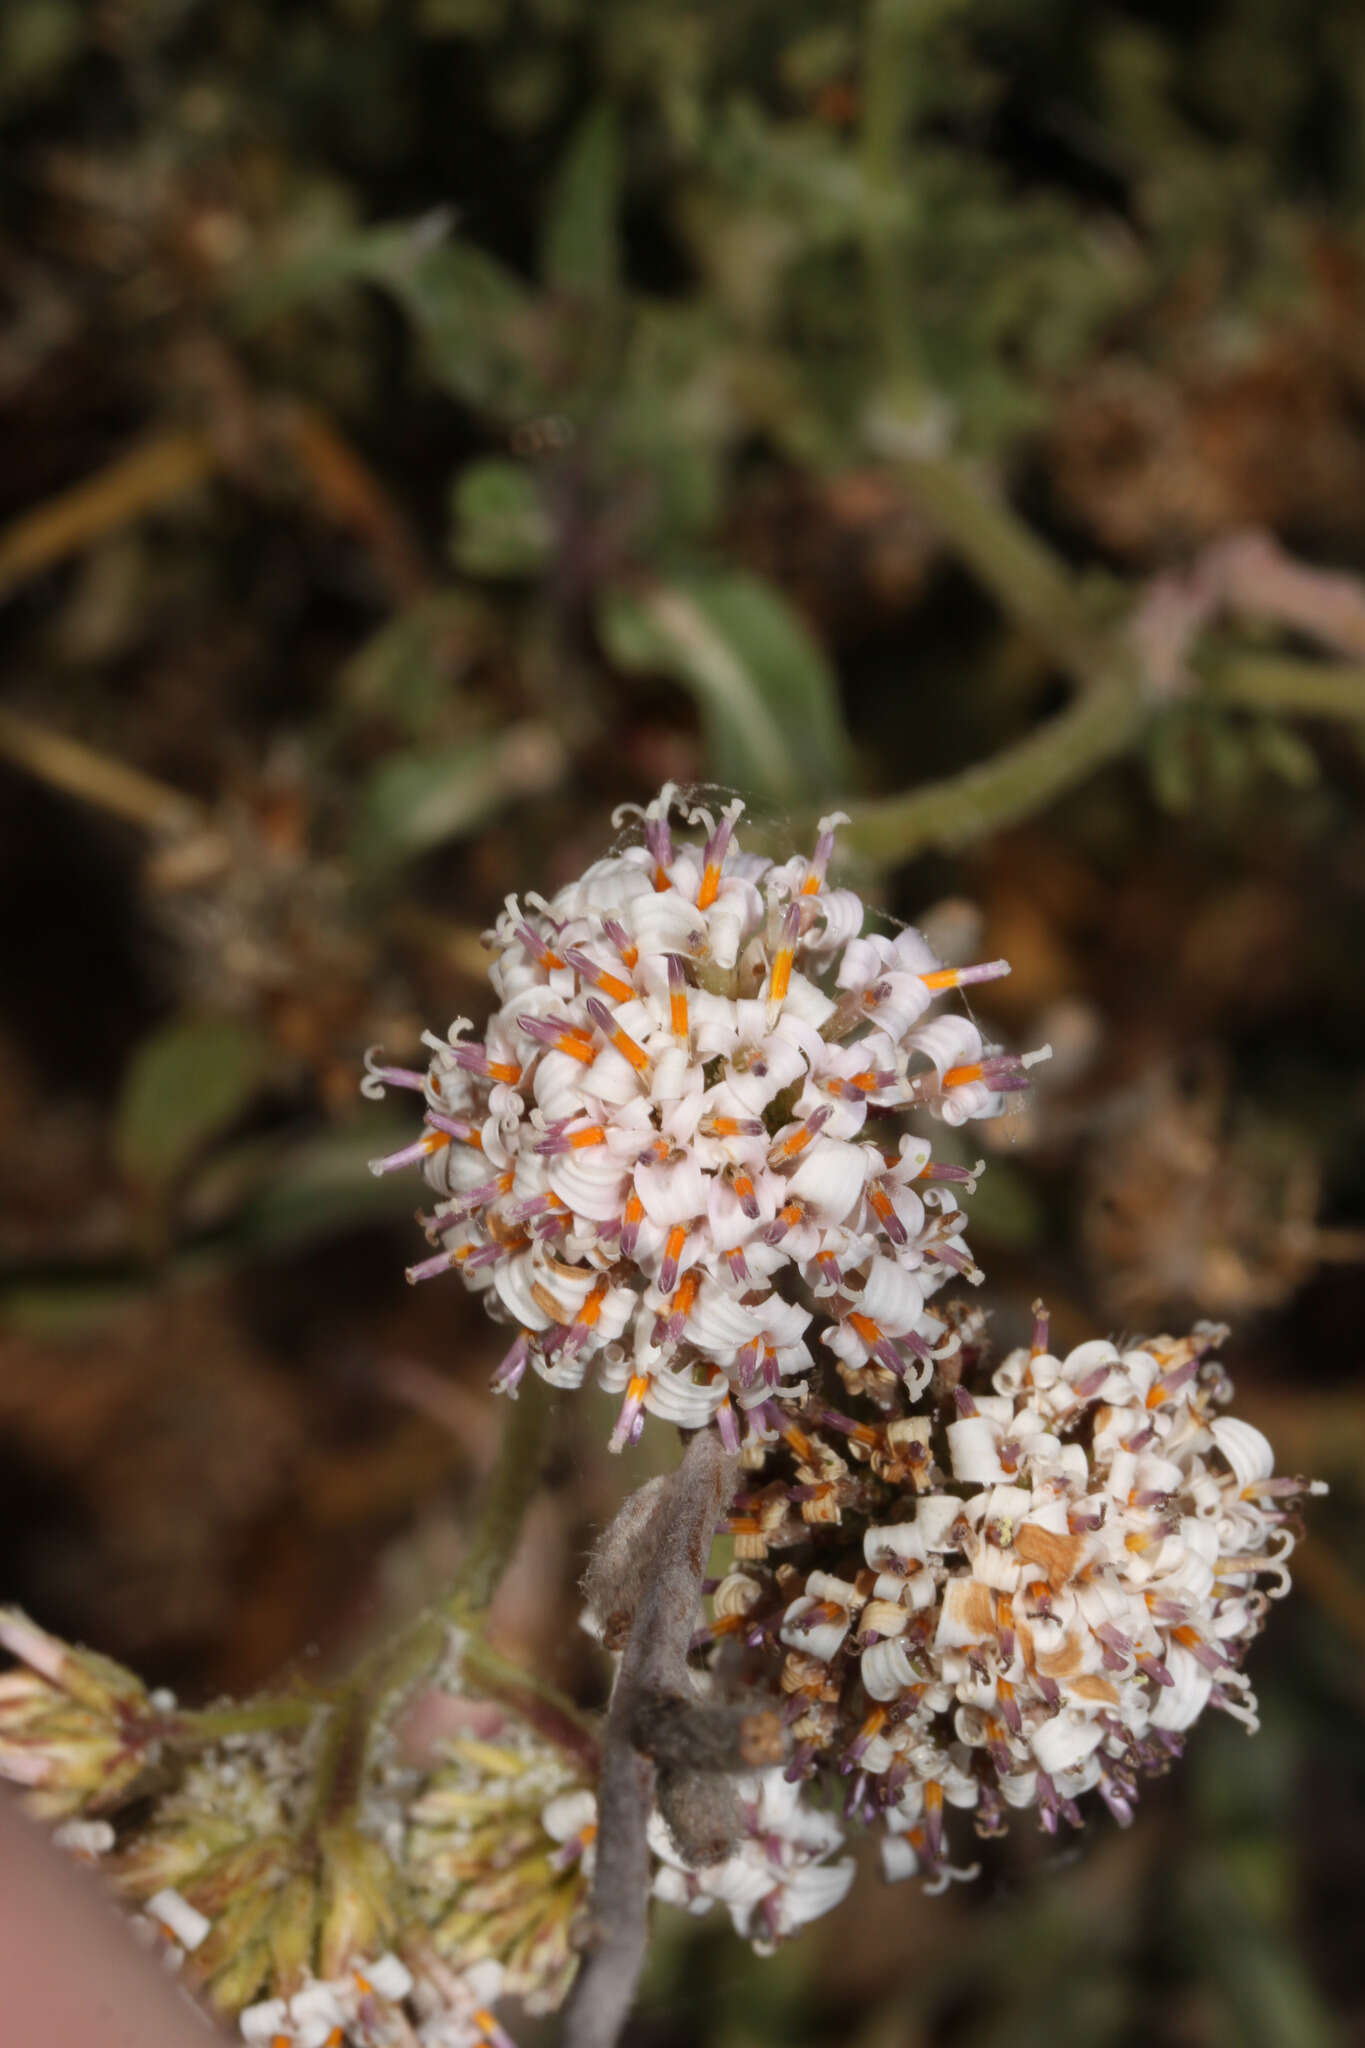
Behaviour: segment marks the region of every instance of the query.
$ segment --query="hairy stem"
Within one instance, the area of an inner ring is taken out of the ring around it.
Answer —
[[[1030,637],[1078,687],[1073,703],[1043,726],[989,758],[935,784],[855,806],[844,842],[851,851],[882,863],[907,859],[929,849],[956,849],[1035,813],[1135,744],[1165,699],[1144,677],[1136,635],[1098,623],[1074,574],[999,494],[984,489],[963,461],[927,448],[924,405],[905,391],[906,339],[885,315],[895,257],[886,231],[874,227],[865,238],[866,262],[882,316],[879,336],[891,393],[868,423],[869,437],[897,469],[931,526],[1018,628]],[[1209,696],[1248,709],[1365,721],[1365,669],[1275,656],[1227,652],[1209,664]],[[883,181],[905,108],[889,85],[869,104],[865,146]],[[871,64],[879,21],[893,41],[907,33],[899,0],[883,0],[872,11]],[[878,61],[890,62],[890,44]]]
[[[1117,669],[1136,674],[1137,661],[1124,641],[1096,627],[1089,605],[1067,564],[1031,528],[1000,492],[990,489],[965,461],[951,456],[917,452],[911,424],[884,410],[870,422],[870,436],[881,451],[892,459],[916,505],[942,541],[972,573],[1008,617],[1081,686],[1089,686],[1102,673]]]
[[[312,1796],[309,1826],[320,1841],[333,1824],[355,1818],[373,1722],[371,1688],[360,1679],[348,1685],[333,1711],[325,1730],[312,1783]]]
[[[370,1743],[378,1729],[387,1725],[413,1691],[434,1671],[450,1645],[452,1627],[472,1628],[488,1608],[519,1537],[526,1508],[539,1488],[549,1408],[548,1391],[537,1378],[526,1387],[513,1407],[464,1560],[453,1584],[434,1607],[426,1609],[364,1657],[348,1675],[335,1695],[330,1722],[319,1753],[313,1792],[314,1822],[320,1829],[353,1819]],[[587,1726],[558,1694],[504,1662],[472,1637],[464,1648],[463,1663],[524,1714],[580,1761],[595,1761],[595,1749]],[[244,1714],[293,1704],[262,1702]]]
[[[863,183],[862,240],[878,349],[899,401],[909,409],[923,408],[921,381],[914,339],[913,302],[904,249],[912,187],[902,173],[901,149],[915,102],[915,10],[906,0],[869,0],[864,41],[862,93],[863,111],[858,162]]]
[[[511,1402],[484,1501],[455,1581],[441,1602],[442,1610],[454,1620],[465,1620],[487,1609],[519,1540],[526,1512],[539,1490],[543,1469],[551,1401],[550,1388],[537,1375],[528,1374],[517,1398]]]
[[[1081,691],[1065,710],[1013,745],[955,775],[893,797],[856,804],[841,839],[850,850],[877,862],[905,861],[931,849],[957,849],[1030,816],[1132,747],[1160,706],[1123,673],[1113,673]],[[1208,660],[1207,697],[1228,707],[1294,717],[1339,719],[1365,725],[1365,668],[1284,656],[1224,652]]]
[[[1049,725],[984,762],[938,784],[855,808],[845,842],[849,849],[875,860],[903,859],[930,847],[955,847],[1029,814],[1134,741],[1143,721],[1137,662],[1125,639],[1096,629],[1075,577],[1002,496],[984,489],[967,464],[934,446],[943,429],[920,385],[905,262],[901,154],[914,109],[924,30],[935,16],[924,0],[871,0],[867,16],[861,161],[865,191],[863,253],[886,388],[866,422],[869,440],[897,468],[924,517],[1016,625],[1031,636],[1078,686],[1077,700]]]
[[[908,859],[931,848],[954,849],[1031,815],[1106,762],[1125,752],[1138,735],[1147,713],[1129,683],[1113,677],[1078,695],[1068,708],[1026,738],[958,774],[901,795],[858,805],[842,837],[848,849],[880,863]]]
[[[1308,718],[1330,718],[1365,723],[1365,665],[1328,663],[1285,655],[1222,652],[1207,661],[1207,691],[1214,700],[1243,708]]]
[[[199,1710],[179,1711],[167,1719],[162,1738],[178,1752],[209,1746],[233,1735],[291,1729],[303,1726],[330,1703],[320,1696],[269,1696],[245,1702]]]
[[[502,1656],[480,1637],[472,1636],[463,1644],[462,1665],[477,1684],[480,1696],[503,1703],[547,1741],[573,1761],[587,1778],[595,1778],[601,1767],[601,1748],[597,1721],[581,1712],[552,1685]]]
[[[690,1687],[686,1662],[716,1521],[731,1493],[737,1467],[714,1431],[700,1430],[691,1439],[682,1460],[655,1497],[652,1511],[637,1539],[649,1561],[642,1574],[608,1714],[599,1791],[599,1825],[589,1948],[566,2013],[564,2048],[613,2048],[633,2002],[646,1950],[649,1865],[646,1829],[653,1797],[654,1766],[633,1741],[641,1698]]]
[[[847,848],[881,863],[907,859],[931,848],[954,849],[1034,814],[1100,767],[1129,751],[1167,695],[1145,674],[1139,633],[1099,622],[1078,579],[999,492],[986,488],[967,462],[940,449],[942,426],[920,386],[905,268],[900,156],[914,109],[914,74],[924,28],[934,18],[926,0],[869,0],[865,57],[862,169],[865,187],[864,258],[885,386],[866,423],[868,440],[899,474],[931,527],[1007,615],[1077,685],[1077,696],[1062,714],[989,759],[932,785],[850,807]],[[1365,721],[1365,669],[1248,653],[1223,654],[1208,662],[1208,695],[1249,710]],[[1339,646],[1360,630],[1361,594],[1351,579],[1326,579],[1275,556],[1278,593],[1269,614],[1311,631],[1318,615],[1337,626]],[[1248,605],[1266,588],[1264,540],[1238,557],[1252,567]]]

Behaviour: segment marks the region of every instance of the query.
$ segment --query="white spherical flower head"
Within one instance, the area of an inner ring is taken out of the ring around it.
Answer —
[[[991,1053],[968,1017],[929,1014],[942,993],[1007,972],[1006,962],[945,969],[917,933],[863,939],[861,899],[826,883],[838,817],[822,820],[814,854],[777,865],[738,848],[739,803],[685,814],[700,837],[675,837],[672,786],[638,815],[642,838],[600,861],[551,900],[511,898],[492,935],[491,983],[499,1005],[479,1043],[460,1019],[422,1073],[367,1062],[366,1093],[397,1084],[425,1095],[426,1125],[414,1143],[373,1165],[377,1173],[418,1162],[439,1199],[425,1223],[434,1253],[408,1271],[413,1282],[455,1270],[517,1334],[494,1383],[512,1393],[528,1367],[558,1386],[579,1386],[589,1371],[623,1398],[611,1447],[636,1440],[650,1411],[691,1429],[714,1423],[730,1446],[771,1437],[824,1345],[845,1375],[921,1390],[945,1326],[925,1304],[948,1277],[980,1278],[961,1240],[962,1216],[945,1183],[972,1179],[901,1133],[896,1116],[919,1106],[952,1123],[994,1113],[1025,1080],[1025,1061]]]
[[[995,1373],[991,1394],[956,1393],[956,1417],[944,1430],[953,1491],[920,1496],[913,1517],[898,1514],[865,1529],[862,1557],[877,1581],[865,1606],[830,1597],[837,1580],[812,1571],[803,1598],[786,1607],[780,1640],[841,1667],[829,1675],[849,1691],[857,1721],[843,1764],[860,1772],[851,1810],[888,1825],[887,1874],[958,1875],[945,1860],[943,1804],[975,1810],[979,1830],[997,1833],[1008,1809],[1035,1808],[1045,1829],[1078,1822],[1077,1797],[1096,1788],[1121,1823],[1131,1819],[1140,1774],[1165,1768],[1204,1707],[1214,1706],[1256,1728],[1256,1702],[1241,1662],[1273,1598],[1287,1591],[1298,1498],[1313,1489],[1305,1479],[1274,1477],[1271,1445],[1250,1423],[1215,1412],[1227,1381],[1205,1358],[1224,1333],[1206,1328],[1186,1340],[1156,1339],[1123,1351],[1108,1341],[1085,1342],[1061,1359],[1048,1349],[1046,1316],[1039,1314],[1032,1350],[1014,1352]]]

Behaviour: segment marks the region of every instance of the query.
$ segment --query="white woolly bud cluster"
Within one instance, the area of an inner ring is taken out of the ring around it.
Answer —
[[[1240,1662],[1272,1599],[1288,1591],[1294,1504],[1309,1482],[1273,1476],[1273,1451],[1251,1424],[1214,1412],[1227,1381],[1205,1358],[1221,1331],[1151,1341],[1122,1352],[1107,1340],[1084,1343],[1061,1360],[1047,1351],[1045,1323],[1032,1351],[1015,1351],[993,1376],[994,1392],[974,1399],[961,1389],[945,1433],[953,1490],[936,1483],[905,1514],[865,1528],[860,1568],[810,1572],[776,1623],[789,1655],[783,1684],[827,1708],[808,1717],[812,1732],[836,1740],[829,1701],[847,1701],[860,1718],[843,1760],[857,1771],[849,1811],[887,1824],[884,1858],[889,1874],[959,1875],[944,1861],[943,1804],[975,1811],[981,1831],[997,1832],[1007,1809],[1036,1808],[1045,1827],[1079,1819],[1075,1799],[1095,1787],[1121,1822],[1130,1819],[1138,1774],[1165,1766],[1196,1717],[1210,1704],[1256,1727],[1255,1700]]]
[[[1006,963],[945,970],[918,932],[864,938],[860,897],[825,882],[837,818],[823,820],[814,855],[778,865],[737,848],[738,805],[689,815],[707,833],[703,845],[674,841],[671,786],[642,813],[643,842],[609,855],[549,901],[511,898],[494,932],[491,980],[500,1004],[478,1043],[460,1019],[423,1073],[368,1063],[367,1093],[397,1084],[425,1093],[427,1126],[418,1141],[374,1165],[377,1173],[419,1161],[440,1198],[425,1227],[437,1253],[408,1272],[413,1281],[454,1269],[520,1332],[496,1379],[510,1391],[529,1365],[554,1385],[579,1386],[592,1365],[606,1388],[625,1393],[612,1448],[637,1439],[647,1409],[690,1429],[714,1421],[730,1445],[771,1434],[781,1401],[803,1391],[815,1331],[849,1378],[894,1376],[920,1392],[945,1329],[925,1303],[949,1275],[980,1278],[962,1241],[964,1219],[951,1186],[972,1179],[965,1169],[933,1163],[927,1141],[904,1135],[888,1150],[888,1114],[923,1105],[951,1124],[999,1112],[1003,1094],[1024,1085],[1026,1060],[990,1055],[967,1016],[927,1014],[941,991],[1007,972]]]

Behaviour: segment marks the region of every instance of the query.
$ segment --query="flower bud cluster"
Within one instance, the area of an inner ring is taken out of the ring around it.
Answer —
[[[555,1741],[507,1696],[487,1701],[464,1675],[464,1638],[456,1631],[422,1710],[439,1725],[480,1731],[446,1737],[434,1759],[405,1764],[398,1739],[361,1740],[367,1760],[347,1798],[327,1789],[338,1705],[290,1699],[274,1728],[267,1708],[181,1710],[111,1661],[65,1645],[13,1611],[0,1612],[0,1642],[21,1662],[0,1676],[0,1775],[17,1783],[36,1816],[58,1820],[57,1845],[99,1865],[134,1915],[134,1927],[215,2011],[238,2021],[243,2039],[275,2048],[513,2048],[490,2008],[502,1996],[518,1996],[532,2012],[556,2008],[572,1979],[595,1830],[593,1796],[584,1783],[588,1737]]]
[[[827,1353],[850,1384],[921,1391],[946,1330],[927,1303],[949,1277],[977,1278],[953,1184],[971,1183],[967,1169],[934,1162],[928,1142],[903,1130],[903,1114],[921,1106],[951,1125],[999,1112],[1006,1094],[1024,1085],[1026,1060],[991,1054],[968,1016],[930,1013],[942,992],[1007,972],[1006,962],[945,969],[918,932],[865,937],[861,898],[826,881],[838,817],[823,820],[813,856],[779,864],[741,851],[734,833],[742,805],[689,812],[702,843],[675,838],[671,785],[641,815],[642,841],[610,854],[550,900],[511,898],[490,937],[496,1008],[479,1042],[460,1019],[422,1073],[368,1062],[367,1093],[397,1084],[425,1095],[423,1134],[373,1169],[420,1163],[439,1200],[424,1224],[435,1253],[408,1272],[414,1282],[454,1269],[517,1334],[494,1383],[511,1391],[529,1366],[555,1385],[578,1387],[590,1370],[623,1399],[611,1447],[636,1440],[648,1410],[691,1430],[714,1422],[730,1446],[769,1435]]]
[[[446,1757],[408,1807],[402,1862],[437,1953],[449,1959],[497,1963],[503,1991],[536,2012],[556,2010],[573,1979],[596,1832],[596,1799],[561,1754],[548,1748],[523,1724],[509,1723],[495,1741],[467,1738],[448,1743]]]
[[[174,1705],[169,1695],[151,1696],[136,1675],[97,1653],[64,1644],[14,1609],[0,1609],[0,1646],[19,1662],[0,1676],[0,1777],[27,1788],[27,1806],[36,1817],[53,1820],[103,1812],[125,1801],[158,1758],[164,1710]]]
[[[916,1416],[908,1482],[887,1459],[889,1431],[826,1413],[797,1432],[797,1471],[819,1469],[838,1500],[834,1520],[804,1522],[790,1503],[810,1486],[776,1479],[738,1506],[734,1522],[748,1554],[715,1589],[705,1638],[717,1669],[743,1658],[749,1683],[773,1664],[797,1750],[792,1777],[834,1768],[847,1780],[846,1815],[881,1827],[888,1875],[961,1876],[948,1860],[944,1806],[973,1812],[978,1833],[999,1833],[1010,1811],[1033,1809],[1046,1829],[1080,1821],[1076,1800],[1094,1788],[1121,1822],[1131,1819],[1139,1776],[1166,1768],[1198,1714],[1211,1705],[1255,1727],[1255,1700],[1241,1663],[1274,1598],[1288,1591],[1296,1506],[1310,1482],[1274,1476],[1271,1446],[1252,1425],[1218,1411],[1231,1390],[1210,1352],[1224,1333],[1206,1327],[1187,1339],[1158,1338],[1123,1349],[1100,1339],[1055,1357],[1040,1315],[1032,1349],[1013,1352],[978,1396],[959,1384],[938,1416]],[[775,1548],[799,1551],[801,1562],[760,1561]]]
[[[349,1821],[330,1828],[320,1854],[312,1852],[307,1836],[315,1743],[271,1734],[230,1739],[187,1761],[175,1788],[158,1801],[147,1822],[130,1830],[105,1864],[116,1890],[157,1930],[188,1981],[227,2017],[260,2002],[284,2007],[317,1983],[348,1982],[352,1971],[386,1947],[398,1927],[396,1873],[381,1843]],[[292,2038],[283,2020],[275,2031],[285,2040]]]

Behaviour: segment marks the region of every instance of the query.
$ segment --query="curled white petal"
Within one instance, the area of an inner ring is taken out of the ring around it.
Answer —
[[[1252,1425],[1236,1417],[1217,1417],[1210,1423],[1210,1432],[1217,1447],[1229,1464],[1240,1487],[1246,1488],[1256,1481],[1268,1478],[1274,1470],[1274,1453],[1268,1439]]]

